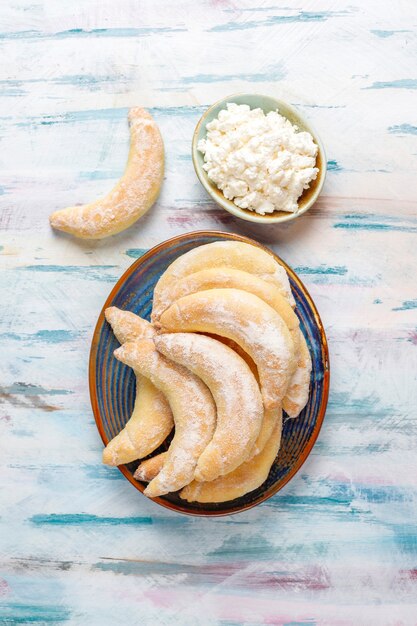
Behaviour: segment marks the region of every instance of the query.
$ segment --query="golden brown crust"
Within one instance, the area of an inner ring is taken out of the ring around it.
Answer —
[[[131,416],[125,426],[107,445],[103,452],[103,463],[114,466],[124,464],[147,456],[160,446],[171,431],[174,425],[172,413],[165,396],[147,379],[136,373],[136,396],[134,408]],[[116,307],[108,307],[105,312],[106,319],[110,324],[116,337],[121,344],[141,338],[149,338],[154,336],[155,331],[150,323],[131,312],[121,310]]]
[[[179,489],[192,480],[199,457],[213,436],[216,418],[216,408],[210,392],[201,380],[183,367],[175,364],[158,353],[152,340],[146,339],[125,343],[113,353],[117,358],[151,380],[154,385],[166,396],[174,416],[175,434],[170,446],[163,466],[157,477],[150,482],[144,493],[150,497],[156,497]]]
[[[279,450],[281,440],[282,424],[282,412],[280,412],[277,422],[269,440],[261,452],[250,460],[246,462],[229,474],[222,476],[211,482],[200,482],[194,481],[182,489],[179,495],[183,499],[191,502],[195,501],[205,503],[222,502],[229,501],[242,496],[258,488],[267,478],[270,470]]]
[[[137,107],[130,109],[128,116],[131,137],[129,154],[125,171],[123,175],[114,187],[106,196],[94,202],[80,206],[68,207],[54,212],[50,217],[51,227],[85,239],[100,239],[121,232],[130,226],[138,219],[153,205],[157,198],[161,187],[164,173],[164,151],[162,137],[158,127],[149,112],[141,108]]]
[[[190,370],[207,385],[215,401],[217,412],[217,421],[213,437],[199,458],[194,476],[195,480],[213,480],[220,475],[227,474],[245,461],[253,448],[260,431],[264,413],[261,395],[257,382],[245,361],[230,348],[215,339],[195,333],[176,333],[157,336],[154,340],[158,351],[168,358]]]
[[[227,337],[237,342],[251,357],[257,365],[265,409],[281,406],[282,400],[285,395],[290,377],[294,371],[296,365],[293,342],[288,329],[281,318],[269,305],[253,294],[237,289],[212,289],[182,297],[162,314],[160,322],[162,332],[194,332],[213,333]]]

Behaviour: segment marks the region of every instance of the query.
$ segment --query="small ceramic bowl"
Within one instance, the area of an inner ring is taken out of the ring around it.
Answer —
[[[203,186],[212,198],[227,211],[235,216],[248,221],[266,224],[279,223],[293,220],[306,212],[316,201],[324,184],[327,168],[327,163],[323,146],[319,137],[302,115],[289,104],[269,96],[242,93],[229,96],[220,100],[207,109],[197,124],[192,141],[192,157],[195,170],[198,177]],[[266,113],[277,110],[293,124],[297,125],[300,130],[309,132],[318,146],[318,152],[316,163],[319,170],[316,180],[312,181],[309,188],[305,190],[298,200],[298,211],[294,213],[276,211],[271,214],[261,215],[253,211],[239,208],[233,201],[227,199],[212,180],[211,181],[203,168],[204,160],[203,154],[197,148],[198,142],[206,136],[206,125],[219,115],[220,110],[225,109],[227,104],[232,102],[238,104],[246,104],[252,108],[260,108]]]
[[[326,337],[319,315],[311,298],[299,278],[280,258],[253,240],[231,233],[200,231],[177,236],[158,245],[146,253],[129,267],[111,291],[101,311],[94,333],[91,346],[89,372],[90,396],[97,427],[105,445],[124,427],[132,412],[135,398],[135,376],[134,371],[113,357],[113,352],[119,345],[104,315],[105,308],[112,306],[131,311],[149,320],[152,307],[153,290],[160,276],[175,259],[198,246],[218,241],[241,241],[260,247],[269,253],[286,269],[297,306],[296,311],[312,357],[311,390],[307,405],[297,419],[285,419],[282,433],[281,448],[266,481],[257,489],[232,501],[214,504],[189,503],[181,499],[176,492],[154,499],[157,504],[180,513],[201,516],[212,516],[227,515],[244,511],[268,499],[280,490],[298,471],[308,456],[318,436],[325,414],[329,389],[329,359]],[[146,485],[133,477],[139,462],[119,466],[120,471],[135,488],[142,492]],[[166,441],[151,457],[167,449]]]

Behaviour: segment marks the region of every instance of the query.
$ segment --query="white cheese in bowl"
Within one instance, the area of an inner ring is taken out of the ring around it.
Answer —
[[[252,109],[247,105],[228,103],[227,108],[220,111],[217,117],[207,124],[207,137],[199,141],[198,149],[204,156],[204,168],[210,178],[223,193],[226,198],[233,201],[239,208],[252,210],[262,215],[276,211],[296,212],[298,208],[297,200],[316,177],[319,170],[315,167],[318,147],[309,132],[298,132],[298,128],[276,111],[265,114],[261,108]]]

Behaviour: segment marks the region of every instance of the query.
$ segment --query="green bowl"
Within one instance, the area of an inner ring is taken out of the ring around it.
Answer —
[[[215,201],[227,211],[236,216],[248,221],[267,224],[284,222],[292,220],[305,213],[316,201],[322,189],[326,175],[327,163],[323,146],[317,134],[299,112],[287,103],[269,96],[242,93],[229,96],[220,100],[207,109],[197,124],[192,141],[192,155],[194,167],[197,175],[204,188]],[[219,115],[220,110],[225,109],[227,104],[232,102],[238,104],[246,104],[253,108],[260,108],[266,113],[277,110],[293,124],[297,125],[301,131],[309,131],[318,147],[316,165],[319,169],[317,177],[298,199],[298,211],[294,213],[276,211],[271,214],[261,215],[246,209],[242,209],[235,205],[233,201],[226,199],[221,190],[219,190],[214,182],[209,179],[207,172],[203,169],[204,159],[202,153],[197,150],[198,141],[206,137],[206,125]]]

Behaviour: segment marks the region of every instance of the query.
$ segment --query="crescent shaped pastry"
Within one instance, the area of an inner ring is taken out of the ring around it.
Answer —
[[[193,333],[176,333],[157,336],[154,340],[157,350],[168,358],[190,370],[204,382],[212,393],[217,409],[217,422],[213,437],[199,458],[196,468],[194,478],[199,481],[210,481],[233,470],[244,462],[253,448],[260,431],[264,415],[262,399],[257,382],[245,361],[230,348],[216,340],[206,336]]]
[[[256,246],[247,243],[234,241],[221,241],[203,245],[193,249],[176,259],[164,272],[155,287],[153,305],[156,318],[170,305],[170,293],[173,284],[185,277],[205,269],[217,269],[223,267],[241,270],[256,275],[266,281],[274,284],[289,301],[292,307],[296,305],[291,290],[287,274],[285,270],[274,258],[270,253]]]
[[[151,323],[137,315],[129,311],[122,310],[114,306],[106,308],[105,313],[105,317],[107,321],[111,326],[116,339],[122,344],[127,342],[145,338],[152,338],[155,334],[155,330]]]
[[[130,226],[146,212],[154,203],[158,197],[164,174],[164,152],[162,138],[158,127],[149,112],[141,108],[131,108],[128,114],[128,119],[130,127],[130,149],[125,172],[113,189],[103,198],[89,204],[69,207],[55,212],[50,216],[50,223],[53,228],[66,232],[81,238],[90,239],[100,239],[124,230]]]
[[[148,455],[161,445],[171,431],[174,424],[171,409],[164,395],[147,379],[136,372],[136,396],[134,408],[131,416],[125,426],[107,445],[103,452],[103,463],[113,466],[124,464]],[[124,311],[114,307],[108,307],[105,312],[106,319],[110,324],[117,339],[121,344],[138,339],[154,337],[155,331],[150,323],[129,311]]]
[[[145,482],[149,482],[155,478],[161,470],[166,460],[167,452],[163,452],[151,458],[141,462],[134,474],[134,478],[138,480]]]
[[[294,344],[295,351],[297,354],[299,339],[299,320],[288,300],[275,285],[247,272],[227,267],[218,267],[204,270],[188,275],[174,283],[166,290],[165,304],[169,306],[180,298],[197,292],[215,288],[234,288],[249,292],[257,296],[272,307],[282,318],[290,331]],[[161,313],[154,305],[152,319],[154,323],[158,321]]]
[[[254,361],[258,370],[264,406],[268,409],[280,406],[286,393],[290,378],[295,369],[296,363],[293,343],[288,329],[280,316],[268,305],[255,295],[236,289],[211,289],[180,298],[160,316],[160,324],[162,332],[195,332],[212,333],[227,337],[240,345]]]
[[[282,427],[282,412],[280,412],[280,418],[278,419],[272,434],[262,451],[250,460],[245,462],[239,467],[229,474],[222,476],[211,482],[201,482],[193,481],[182,490],[179,495],[182,499],[192,502],[212,503],[229,501],[242,496],[258,488],[267,478],[272,465],[280,448]]]
[[[278,420],[282,421],[282,409],[272,409],[274,410],[265,411],[265,413],[260,432],[256,441],[246,461],[248,461],[261,452],[269,441],[276,426]],[[138,467],[134,475],[134,478],[146,482],[151,481],[159,472],[164,464],[167,452],[165,452],[142,462]]]
[[[281,419],[282,409],[280,408],[275,408],[273,409],[265,410],[264,414],[264,418],[262,422],[262,426],[256,441],[249,455],[247,460],[249,460],[260,453],[264,448],[267,443],[270,439],[277,423],[278,419]]]
[[[283,408],[289,417],[293,418],[297,417],[307,404],[309,395],[312,366],[311,356],[304,336],[300,328],[299,330],[299,347],[297,367],[292,377],[285,397],[283,400]]]
[[[150,497],[156,497],[179,489],[191,481],[199,458],[213,436],[216,420],[216,408],[211,393],[202,381],[185,368],[170,361],[158,353],[152,340],[145,339],[139,341],[125,343],[113,353],[117,358],[147,378],[166,396],[174,416],[175,434],[160,472],[149,484],[144,493]]]

